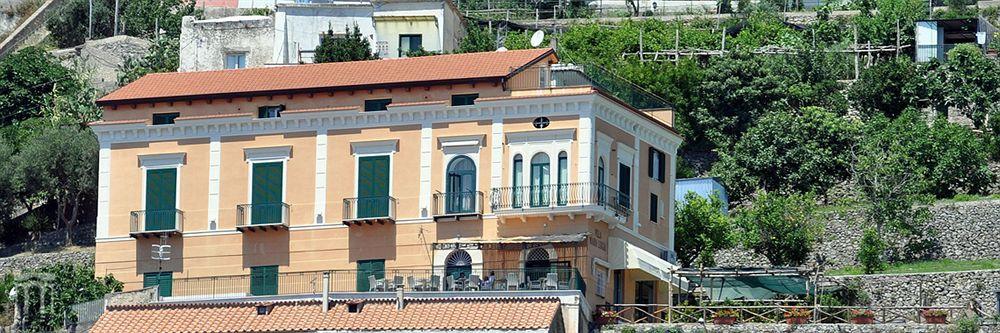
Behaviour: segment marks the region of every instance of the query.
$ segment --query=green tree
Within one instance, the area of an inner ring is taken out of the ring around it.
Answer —
[[[369,41],[361,34],[357,24],[351,29],[345,26],[345,36],[341,37],[337,37],[331,29],[321,37],[320,45],[316,47],[314,59],[315,63],[358,61],[378,59],[378,55],[371,52],[371,47]]]
[[[495,38],[490,31],[477,24],[472,23],[469,27],[466,34],[460,42],[457,53],[486,52],[495,50],[496,48]]]
[[[730,149],[720,149],[719,160],[712,169],[712,173],[722,178],[733,200],[747,199],[754,191],[761,190],[780,193],[801,193],[812,192],[823,195],[832,186],[850,178],[849,166],[851,162],[850,148],[854,143],[857,132],[856,126],[849,120],[820,108],[808,107],[796,112],[774,112],[762,118]]]
[[[88,30],[90,10],[90,0],[72,0],[63,4],[58,12],[46,22],[46,27],[50,32],[58,47],[63,48],[71,47],[83,44],[88,37]],[[93,39],[99,39],[113,35],[113,12],[110,8],[107,0],[93,0]]]
[[[714,266],[714,253],[718,250],[733,246],[733,237],[730,232],[732,228],[732,222],[722,211],[724,204],[715,193],[706,199],[693,192],[689,192],[684,197],[684,202],[678,202],[675,220],[675,249],[680,264],[684,267],[691,267],[696,263],[706,267]]]
[[[7,56],[0,60],[0,111],[0,126],[6,125],[41,115],[43,110],[51,101],[54,95],[68,95],[76,93],[80,88],[80,82],[74,79],[74,73],[62,65],[45,51],[36,47],[28,47]]]
[[[976,127],[982,129],[988,126],[986,122],[987,114],[1000,110],[1000,63],[991,59],[987,59],[980,48],[973,44],[962,44],[949,51],[945,68],[946,100],[948,105],[959,109],[963,114],[971,119]]]
[[[97,278],[92,265],[78,265],[62,263],[24,272],[15,281],[18,291],[19,297],[24,297],[25,308],[36,309],[44,302],[41,311],[26,311],[23,319],[28,330],[38,332],[53,331],[63,328],[63,322],[67,315],[73,316],[71,305],[98,299],[109,293],[122,291],[124,285],[111,275]],[[17,281],[30,279],[49,281],[48,289],[44,301],[40,299],[37,289],[32,293],[25,284],[17,284]]]
[[[927,133],[914,130],[913,123],[920,118],[911,111],[894,120],[879,117],[869,123],[861,140],[854,150],[853,174],[855,187],[863,204],[866,227],[874,230],[880,238],[888,234],[897,234],[906,241],[902,256],[910,258],[924,257],[933,247],[933,235],[926,232],[925,225],[930,216],[929,211],[925,205],[917,205],[926,202],[926,198],[923,194],[927,187],[926,175],[928,167],[920,162],[926,158],[923,151],[914,151],[908,143],[920,140]]]
[[[848,96],[852,106],[865,118],[869,118],[876,114],[881,114],[891,118],[897,117],[907,109],[921,107],[920,100],[926,96],[922,84],[922,75],[912,61],[905,57],[898,57],[881,62],[862,71],[858,79],[853,83],[848,91]]]
[[[861,265],[865,274],[871,274],[885,270],[887,265],[885,255],[887,247],[886,243],[874,228],[866,228],[863,232],[858,251],[857,256],[858,261]]]
[[[151,73],[176,72],[179,66],[179,40],[175,38],[162,37],[154,40],[147,54],[141,58],[127,58],[119,68],[117,80],[119,85],[123,86]]]
[[[927,1],[919,0],[870,0],[858,2],[857,6],[862,12],[853,18],[853,22],[857,29],[859,37],[859,42],[867,42],[877,45],[895,45],[897,41],[896,35],[898,23],[900,36],[899,41],[900,45],[909,45],[913,42],[915,21],[927,18]]]
[[[186,16],[202,16],[201,11],[195,7],[195,1],[183,0],[132,0],[124,2],[120,19],[123,27],[122,32],[129,35],[148,39],[165,38],[175,39],[180,37],[182,18]]]
[[[25,187],[40,193],[47,199],[55,202],[58,223],[65,227],[66,244],[73,244],[73,232],[79,216],[83,200],[88,196],[93,196],[96,192],[97,164],[97,140],[89,130],[82,130],[69,126],[47,128],[25,144],[17,154],[14,162]]]
[[[736,220],[744,246],[765,257],[775,266],[799,266],[805,263],[812,248],[822,231],[822,224],[817,222],[815,212],[816,204],[811,195],[796,194],[785,196],[769,193],[764,193],[755,199],[752,205],[748,209],[741,211]]]

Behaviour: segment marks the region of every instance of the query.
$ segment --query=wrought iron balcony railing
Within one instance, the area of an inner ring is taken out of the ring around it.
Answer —
[[[604,184],[584,182],[585,183],[577,183],[521,186],[494,188],[491,194],[491,208],[494,212],[513,211],[521,211],[533,209],[544,209],[564,207],[584,207],[603,210],[620,217],[627,217],[631,215],[630,197]]]
[[[183,297],[204,299],[278,295],[319,294],[323,291],[324,273],[329,273],[329,291],[336,293],[393,291],[399,288],[414,292],[445,292],[492,291],[496,292],[513,291],[575,290],[586,291],[586,282],[576,268],[544,268],[496,270],[466,268],[460,271],[439,267],[434,269],[387,269],[367,271],[351,270],[337,270],[281,273],[270,275],[244,275],[189,278],[179,278],[172,281],[172,297]]]
[[[346,225],[355,225],[379,223],[379,224],[392,223],[396,221],[396,214],[397,200],[390,196],[377,196],[373,197],[347,198],[343,200],[343,223]]]
[[[130,236],[135,237],[142,237],[146,238],[155,236],[180,234],[183,223],[183,211],[176,209],[167,209],[165,210],[146,210],[132,211],[130,214]]]
[[[483,206],[484,196],[483,192],[477,191],[471,191],[469,192],[463,192],[435,193],[433,196],[433,214],[436,220],[440,220],[452,218],[457,219],[463,217],[470,217],[481,216],[483,212]]]
[[[237,205],[237,221],[236,228],[241,231],[247,231],[287,229],[289,221],[290,206],[286,203],[279,202],[275,203],[268,203],[246,204]]]

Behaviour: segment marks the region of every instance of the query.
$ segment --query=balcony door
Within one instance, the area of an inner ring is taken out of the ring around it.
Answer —
[[[542,153],[538,153],[531,159],[530,180],[530,205],[533,207],[544,207],[549,205],[550,166],[549,155]]]
[[[389,156],[383,155],[381,156],[372,156],[360,157],[358,161],[357,210],[357,218],[385,217],[389,216],[389,183],[390,179],[389,162]]]
[[[147,170],[146,175],[145,220],[145,231],[170,230],[175,229],[176,218],[177,184],[177,168],[166,168],[164,169],[155,169]]]
[[[473,212],[476,208],[476,186],[475,182],[476,178],[476,168],[474,163],[469,157],[459,156],[454,159],[450,162],[447,170],[446,189],[446,212],[450,214],[461,213],[468,213]]]
[[[627,165],[623,164],[619,164],[619,174],[618,183],[619,191],[618,204],[626,208],[630,208],[631,178],[631,167]]]
[[[267,163],[254,163],[252,172],[251,203],[251,224],[277,224],[282,222],[283,190],[283,162],[269,162]]]

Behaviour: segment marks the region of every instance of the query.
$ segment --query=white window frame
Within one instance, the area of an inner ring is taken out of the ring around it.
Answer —
[[[476,169],[474,177],[477,191],[481,190],[479,184],[479,178],[481,174],[480,151],[485,140],[485,135],[471,135],[467,136],[438,137],[438,139],[443,155],[444,167],[442,173],[442,180],[440,185],[443,193],[447,191],[447,182],[448,168],[453,160],[461,156],[470,158],[473,162]]]
[[[360,158],[365,157],[388,156],[389,160],[389,178],[388,183],[389,185],[388,196],[393,197],[394,183],[393,179],[394,171],[394,156],[398,151],[398,139],[393,139],[389,140],[351,142],[351,149],[354,156],[354,168],[353,197],[358,198],[359,164]]]
[[[176,169],[175,208],[179,210],[181,203],[180,199],[181,193],[181,167],[185,164],[186,158],[186,153],[169,153],[167,154],[143,155],[138,156],[139,160],[142,180],[140,210],[145,211],[147,188],[147,173],[150,170],[165,169]]]
[[[292,146],[280,146],[276,147],[244,148],[244,153],[245,159],[248,165],[247,178],[247,197],[246,204],[252,204],[253,172],[254,164],[265,163],[281,162],[282,166],[282,202],[286,202],[287,198],[287,171],[288,167],[287,163],[291,156]]]

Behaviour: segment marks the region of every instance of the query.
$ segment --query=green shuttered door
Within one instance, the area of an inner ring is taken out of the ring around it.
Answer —
[[[168,297],[172,295],[172,272],[154,272],[150,273],[145,273],[143,280],[143,287],[146,288],[158,285],[159,287],[159,295],[162,297]]]
[[[277,295],[278,291],[278,266],[259,266],[257,267],[251,267],[251,272],[250,291],[252,296],[269,295]]]
[[[357,286],[357,291],[361,292],[365,292],[370,290],[369,276],[374,275],[376,279],[383,279],[385,276],[384,272],[385,272],[384,260],[380,259],[375,260],[358,260],[358,266],[356,282]]]
[[[147,171],[146,180],[145,226],[145,230],[151,231],[160,230],[170,230],[175,228],[177,188],[177,169],[172,168],[168,169],[155,169]]]
[[[281,222],[282,214],[283,162],[273,162],[271,163],[253,163],[252,195],[251,224],[272,224]]]
[[[369,157],[360,157],[358,164],[359,168],[358,173],[358,193],[357,214],[359,218],[381,217],[385,217],[389,215],[389,156],[371,156]]]

